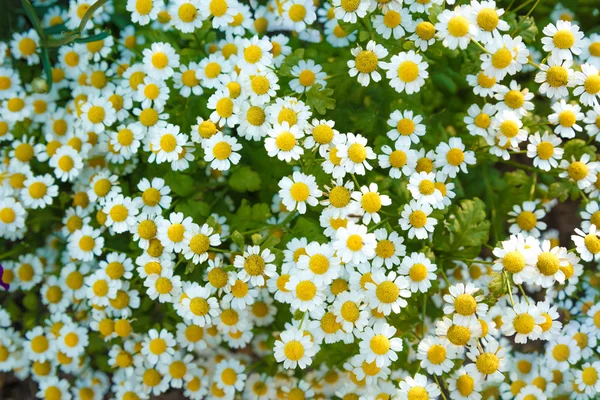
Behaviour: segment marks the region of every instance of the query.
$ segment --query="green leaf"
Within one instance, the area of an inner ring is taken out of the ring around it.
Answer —
[[[478,198],[461,200],[459,204],[452,206],[445,221],[445,229],[436,229],[436,238],[434,241],[434,248],[440,251],[450,253],[456,256],[456,252],[463,251],[467,251],[471,254],[488,241],[490,225],[490,221],[486,219],[485,203]]]
[[[566,201],[574,185],[572,183],[565,180],[554,182],[549,186],[548,192],[548,196],[550,199],[557,198],[562,202]]]
[[[318,223],[311,219],[302,216],[297,218],[296,222],[293,228],[293,232],[295,237],[306,237],[313,241],[326,242],[326,239],[322,233],[322,229]]]
[[[528,17],[520,16],[518,20],[518,27],[517,31],[510,35],[513,36],[518,35],[522,37],[525,43],[530,43],[534,42],[536,37],[538,33],[538,29],[536,24],[534,18],[530,16]]]
[[[231,239],[239,248],[243,250],[245,246],[245,241],[244,237],[239,231],[235,230],[231,235]]]
[[[57,24],[53,26],[44,28],[43,30],[45,34],[51,35],[54,34],[58,34],[68,30],[65,25],[66,24],[62,23],[61,24]]]
[[[165,178],[165,181],[170,183],[169,184],[174,193],[180,196],[185,197],[189,196],[196,191],[196,187],[195,180],[191,176],[173,172],[169,172]]]
[[[278,72],[280,77],[291,75],[291,71],[294,66],[298,64],[298,62],[304,58],[304,54],[305,50],[303,48],[299,48],[285,58]]]
[[[191,217],[194,221],[200,221],[206,218],[210,213],[210,205],[206,202],[194,200],[194,199],[189,198],[184,200],[177,203],[174,208],[176,212],[182,212],[187,218],[187,216]]]
[[[231,188],[239,192],[250,192],[259,191],[261,184],[261,179],[259,174],[246,165],[234,171],[231,175],[228,182]]]
[[[592,145],[587,145],[585,141],[581,139],[570,139],[564,146],[564,152],[563,159],[570,161],[573,157],[578,161],[584,153],[590,155],[591,161],[595,161],[596,157],[596,147]]]
[[[433,24],[435,25],[438,21],[439,20],[438,18],[439,16],[443,11],[444,10],[442,6],[438,4],[435,4],[429,8],[429,21]]]
[[[41,50],[41,55],[43,66],[44,72],[48,86],[48,91],[50,91],[52,87],[53,82],[52,75],[52,69],[50,61],[47,47],[42,47]]]
[[[530,179],[528,175],[522,170],[517,170],[508,172],[503,175],[508,185],[517,187],[525,185],[530,183]]]
[[[91,36],[80,38],[76,38],[74,41],[77,43],[88,43],[93,42],[100,41],[111,35],[111,31],[107,29],[97,34]]]
[[[365,41],[370,38],[370,33],[367,31],[360,31],[359,34],[359,41],[361,42]]]
[[[88,22],[93,16],[94,12],[105,4],[108,0],[98,0],[88,9],[82,18],[78,28],[79,33],[83,32],[85,29]]]
[[[269,236],[262,242],[261,247],[266,248],[271,248],[277,245],[281,241],[280,237],[274,235],[270,235],[272,236]]]
[[[317,111],[319,114],[324,115],[327,109],[332,110],[335,108],[336,100],[331,97],[334,93],[333,89],[329,88],[322,89],[320,84],[314,84],[311,88],[306,94],[306,104]]]

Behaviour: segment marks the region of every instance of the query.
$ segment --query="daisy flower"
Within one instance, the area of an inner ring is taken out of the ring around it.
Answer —
[[[375,250],[375,257],[371,262],[374,268],[378,268],[384,265],[388,269],[392,269],[394,265],[400,265],[400,257],[403,257],[406,253],[406,246],[403,244],[404,238],[394,231],[389,234],[389,236],[386,228],[381,228],[374,231],[377,240],[377,244]]]
[[[285,369],[300,367],[301,369],[305,369],[308,365],[312,364],[312,358],[317,352],[317,346],[313,343],[308,335],[305,336],[303,331],[293,328],[283,331],[280,335],[280,340],[276,340],[274,346],[274,356],[277,362],[282,363]]]
[[[574,87],[574,72],[571,68],[573,62],[569,59],[562,59],[557,55],[552,54],[552,55],[548,57],[547,64],[540,64],[541,71],[536,74],[534,82],[541,83],[539,91],[551,99],[554,98],[558,99],[568,97],[569,93],[568,87]]]
[[[597,233],[597,228],[594,224],[590,225],[588,233],[587,233],[577,228],[574,229],[576,234],[571,236],[571,239],[574,243],[578,253],[584,261],[589,261],[593,260],[596,261],[600,260],[600,238]]]
[[[169,78],[174,74],[174,69],[179,67],[180,63],[180,57],[169,43],[159,42],[157,43],[152,43],[150,49],[143,49],[143,63],[148,76],[155,79],[164,80]]]
[[[549,342],[546,348],[546,354],[547,368],[557,369],[562,372],[567,370],[581,359],[581,353],[576,341],[572,338],[568,336],[560,336]]]
[[[420,366],[428,371],[428,373],[435,375],[440,375],[451,370],[454,365],[453,359],[457,357],[457,351],[452,347],[447,347],[439,338],[432,336],[427,336],[419,342],[417,353],[417,359],[421,360]]]
[[[228,359],[220,362],[215,366],[214,379],[213,385],[214,384],[228,396],[232,397],[237,391],[241,391],[244,387],[244,385],[247,375],[243,373],[245,370],[245,366],[236,359]]]
[[[358,292],[345,291],[337,296],[331,307],[332,312],[336,317],[336,322],[340,324],[343,330],[348,333],[359,332],[363,331],[366,325],[368,324],[369,312],[366,306],[362,293]]]
[[[74,232],[68,239],[67,247],[69,251],[69,256],[77,260],[90,261],[102,254],[102,249],[104,245],[104,238],[100,236],[101,232],[92,228],[91,226],[85,225],[79,230]]]
[[[471,39],[477,35],[477,30],[476,26],[470,23],[468,18],[471,10],[469,6],[458,6],[451,10],[444,10],[438,17],[438,21],[435,25],[438,37],[442,40],[442,44],[446,47],[452,50],[457,48],[466,49]]]
[[[407,278],[392,271],[388,272],[386,277],[384,270],[379,270],[372,274],[372,282],[366,282],[367,301],[370,307],[387,316],[393,313],[398,314],[401,308],[407,307],[407,301],[404,299],[410,297],[411,293],[409,289],[409,282]]]
[[[388,52],[386,48],[372,40],[368,42],[365,50],[360,45],[350,51],[355,58],[354,60],[350,60],[346,63],[349,69],[349,75],[353,77],[358,75],[358,82],[363,86],[368,86],[371,79],[375,82],[381,81],[381,76],[377,70],[379,60],[380,60],[388,56]]]
[[[569,21],[561,21],[556,21],[556,25],[551,23],[544,27],[543,32],[544,36],[541,40],[544,52],[551,52],[551,56],[557,56],[561,59],[566,60],[572,60],[574,55],[580,55],[582,51],[581,46],[584,33],[580,31],[578,26],[573,24]]]
[[[24,187],[21,191],[21,200],[25,206],[32,209],[45,208],[53,203],[53,198],[58,196],[58,186],[54,184],[55,180],[49,173],[44,175],[37,176],[32,176],[26,179],[23,183]]]
[[[175,353],[174,347],[176,342],[172,334],[163,328],[160,332],[155,329],[150,329],[147,336],[142,343],[142,346],[140,352],[145,357],[145,361],[153,365],[170,363]]]
[[[402,52],[392,57],[389,63],[382,63],[382,68],[386,70],[386,76],[390,81],[390,86],[395,89],[398,93],[406,92],[408,95],[419,92],[421,87],[425,84],[425,79],[429,77],[428,67],[428,63],[423,60],[422,56],[411,50],[407,52]]]
[[[324,157],[327,155],[327,150],[332,147],[335,143],[340,142],[340,132],[334,128],[335,124],[334,120],[319,120],[315,118],[306,126],[305,131],[307,136],[302,145],[307,149],[311,149],[318,148],[320,156]]]
[[[86,290],[86,296],[90,301],[91,304],[98,306],[109,306],[109,301],[115,299],[117,296],[117,292],[122,288],[122,282],[119,280],[113,280],[108,276],[104,270],[98,270],[91,275],[90,275],[85,278]]]
[[[210,163],[211,168],[221,171],[229,170],[232,164],[237,165],[241,158],[238,152],[242,149],[242,145],[238,143],[236,138],[231,136],[227,136],[220,132],[219,132],[207,139],[204,139],[202,143],[205,151],[204,160]]]
[[[305,253],[299,257],[297,264],[298,269],[305,270],[310,274],[312,274],[315,281],[326,285],[331,284],[332,281],[339,276],[340,270],[340,262],[339,258],[335,256],[335,252],[332,246],[328,244],[320,244],[316,242],[312,242],[306,246]]]
[[[590,154],[583,154],[577,162],[573,155],[570,163],[568,160],[563,159],[560,163],[559,167],[564,170],[558,175],[562,178],[569,178],[570,181],[575,182],[580,189],[584,189],[594,184],[597,179],[596,173],[598,172],[598,163],[594,161],[590,161]]]
[[[407,32],[413,32],[415,28],[412,16],[408,10],[403,8],[396,9],[390,9],[384,12],[383,15],[374,15],[372,18],[373,25],[377,33],[381,35],[385,39],[389,39],[392,35],[394,39],[400,39],[405,36]]]
[[[141,216],[151,217],[162,214],[162,211],[169,209],[173,198],[170,196],[171,190],[169,186],[165,185],[165,180],[161,178],[154,178],[150,181],[144,177],[138,184],[137,189],[141,192],[141,196],[135,198],[136,206],[140,211]]]
[[[566,139],[575,137],[576,132],[582,132],[582,127],[577,124],[577,121],[583,120],[584,115],[581,111],[581,107],[578,105],[567,104],[564,100],[560,100],[552,106],[554,112],[548,116],[548,121],[552,124],[557,125],[554,129],[555,133]]]
[[[263,286],[266,279],[274,276],[276,269],[274,262],[275,260],[275,255],[273,255],[269,249],[264,249],[261,251],[260,247],[255,245],[256,246],[248,246],[242,255],[237,255],[234,260],[233,265],[239,269],[239,279],[245,282],[249,282],[255,286]]]
[[[322,71],[322,65],[316,64],[314,60],[308,59],[310,60],[300,60],[297,65],[293,66],[291,70],[291,74],[292,78],[289,83],[290,89],[297,93],[303,93],[307,92],[315,85],[319,85],[323,88],[326,87],[327,82],[323,79],[328,75]]]
[[[482,63],[481,68],[486,76],[493,77],[499,81],[503,79],[507,75],[514,75],[521,70],[523,66],[528,62],[529,51],[522,42],[522,38],[518,36],[514,39],[509,35],[500,36],[499,34],[494,36],[492,40],[487,45],[487,49],[490,53],[483,53],[480,57]]]
[[[436,279],[437,275],[434,273],[437,269],[436,265],[431,262],[423,253],[413,252],[408,256],[404,257],[400,266],[398,269],[398,273],[408,278],[410,291],[415,293],[418,292],[426,293],[432,285],[431,281]]]
[[[583,64],[581,67],[581,72],[575,72],[573,82],[575,86],[573,93],[576,96],[580,96],[581,103],[590,107],[599,106],[600,88],[600,74],[597,67],[587,64]]]
[[[429,382],[426,376],[418,373],[414,377],[408,376],[400,382],[397,394],[399,400],[412,400],[416,397],[425,400],[430,400],[437,399],[440,394],[440,390],[438,386],[435,382]]]
[[[251,103],[257,105],[262,105],[270,102],[273,97],[275,97],[280,87],[277,83],[279,79],[275,73],[267,69],[264,71],[258,71],[250,75],[246,74],[242,74],[240,78],[244,94],[248,96]]]
[[[271,66],[273,62],[273,57],[272,50],[273,46],[268,37],[259,38],[258,36],[255,36],[250,39],[244,39],[239,43],[238,62],[237,64],[240,69],[249,74],[252,74],[259,70],[263,70],[266,68]]]
[[[521,234],[513,235],[507,240],[501,242],[501,247],[494,248],[493,255],[499,258],[495,260],[492,269],[498,272],[505,270],[512,274],[512,278],[515,284],[521,284],[529,281],[535,277],[535,272],[533,266],[527,264],[527,258],[530,245],[526,243],[525,237]]]
[[[333,246],[342,262],[358,264],[370,260],[375,256],[376,238],[373,233],[367,233],[367,226],[350,223],[345,227],[341,227],[337,230]]]
[[[542,333],[542,329],[539,325],[543,323],[545,319],[540,312],[535,304],[530,305],[523,301],[515,303],[513,307],[507,309],[507,315],[503,316],[502,332],[507,336],[511,336],[515,335],[515,343],[527,343],[528,340],[537,340]]]
[[[200,1],[196,0],[176,0],[168,6],[168,11],[171,18],[171,23],[173,27],[184,33],[191,33],[202,26],[203,20],[202,15],[199,11]]]
[[[339,144],[337,147],[337,155],[340,159],[340,163],[346,172],[352,174],[365,175],[365,170],[372,170],[373,167],[369,164],[368,160],[375,159],[376,155],[371,148],[372,147],[367,146],[367,139],[359,134],[348,133],[346,136],[347,140],[345,144]]]
[[[534,94],[530,92],[527,88],[521,90],[521,86],[516,81],[512,80],[510,83],[509,87],[501,85],[495,96],[495,98],[502,101],[495,105],[498,111],[508,110],[512,111],[521,116],[525,116],[534,109],[534,105],[530,100],[534,99]]]
[[[81,108],[81,112],[82,114],[80,119],[83,123],[83,127],[98,133],[102,132],[116,121],[116,112],[112,104],[108,99],[101,97],[95,97],[86,102]]]
[[[432,233],[438,221],[436,219],[428,216],[433,212],[433,208],[428,204],[416,200],[411,200],[407,205],[406,203],[401,214],[401,217],[398,222],[403,230],[408,232],[409,239],[417,238],[418,239],[426,239],[430,233]]]
[[[221,243],[220,236],[213,232],[213,228],[206,224],[204,224],[200,227],[194,223],[184,234],[184,239],[187,244],[184,248],[182,252],[185,258],[192,261],[195,264],[200,264],[208,260],[208,252],[210,247],[218,247]]]
[[[40,63],[40,57],[38,53],[40,45],[40,38],[38,34],[34,29],[30,29],[29,31],[22,33],[15,32],[12,36],[10,44],[11,55],[16,59],[26,61],[29,67]]]
[[[487,313],[488,305],[482,302],[484,299],[484,295],[475,295],[480,289],[470,283],[465,284],[459,283],[449,287],[449,294],[444,295],[443,300],[448,304],[443,307],[444,314],[448,315],[453,313],[457,324],[466,325],[476,321],[478,317],[483,316]]]
[[[297,32],[302,32],[316,20],[317,16],[316,17],[315,7],[311,0],[291,0],[284,3],[282,11],[283,11],[283,17],[285,25]]]
[[[498,35],[502,31],[506,31],[510,28],[507,22],[500,18],[505,13],[504,9],[496,9],[496,1],[479,1],[475,0],[470,3],[471,8],[469,15],[470,22],[479,29],[477,30],[476,37],[479,41],[485,44],[489,43],[493,41],[494,35]]]
[[[394,337],[396,333],[396,329],[392,326],[384,322],[378,322],[373,327],[367,326],[364,331],[357,335],[361,340],[359,343],[360,353],[364,358],[367,363],[375,362],[379,368],[390,364],[398,359],[397,352],[402,351],[403,347],[402,339]]]
[[[372,182],[368,187],[364,186],[360,188],[360,191],[356,191],[352,193],[352,199],[354,200],[356,207],[363,214],[362,221],[363,223],[368,225],[371,220],[375,223],[379,223],[381,219],[378,213],[381,210],[382,206],[386,206],[391,204],[391,199],[386,195],[382,195],[378,193],[378,185]]]
[[[558,146],[563,142],[559,137],[548,132],[545,132],[540,138],[540,133],[536,132],[535,134],[529,136],[529,142],[527,145],[527,156],[533,159],[533,165],[538,168],[544,171],[549,171],[553,168],[558,168],[558,162],[563,158],[564,150]]]
[[[188,98],[193,94],[200,97],[204,92],[200,84],[200,80],[196,76],[196,72],[199,67],[198,63],[191,62],[187,65],[181,64],[178,71],[175,71],[173,75],[173,84],[175,89],[179,89],[179,92],[183,97]]]
[[[308,311],[310,312],[321,307],[324,301],[324,285],[312,281],[312,276],[309,272],[305,271],[290,276],[290,277],[284,288],[292,293],[290,304],[293,310]]]
[[[237,1],[231,0],[207,0],[199,3],[201,13],[203,14],[203,20],[212,18],[212,25],[213,29],[218,29],[225,28],[234,21],[234,17],[238,12]]]
[[[332,0],[333,11],[336,19],[351,23],[356,23],[357,19],[365,17],[368,11],[372,11],[373,9],[371,0],[345,1],[347,0]]]
[[[232,129],[238,122],[239,107],[238,103],[231,98],[229,89],[225,88],[226,89],[217,90],[208,100],[207,106],[210,110],[214,110],[209,117],[214,124],[222,125],[220,126],[226,125]]]
[[[125,197],[121,194],[119,194],[106,201],[102,210],[107,217],[105,224],[105,226],[112,228],[115,233],[122,233],[130,230],[130,227],[134,225],[136,221],[136,215],[140,212],[134,201],[129,197]]]
[[[196,325],[202,328],[211,324],[213,320],[219,316],[219,305],[216,298],[212,297],[209,289],[194,283],[184,289],[183,298],[176,309],[177,313],[184,319],[184,322]]]
[[[506,349],[500,347],[499,343],[494,338],[489,338],[488,343],[481,348],[473,346],[467,354],[468,358],[473,362],[465,367],[466,372],[475,377],[481,381],[486,380],[489,382],[499,382],[504,380],[504,373],[507,369]]]
[[[191,229],[193,222],[191,217],[185,217],[183,213],[179,212],[174,212],[169,215],[168,219],[161,217],[158,218],[156,223],[157,227],[157,236],[165,250],[179,253],[183,251],[186,245],[185,238],[185,234],[187,230]]]
[[[172,162],[178,160],[180,154],[188,139],[187,135],[180,132],[180,127],[176,125],[168,124],[166,126],[155,130],[152,138],[150,144],[152,151],[156,152],[156,163]]]
[[[407,110],[403,111],[395,110],[390,115],[387,124],[394,129],[388,131],[387,135],[390,139],[395,141],[397,145],[410,147],[411,142],[418,144],[420,140],[419,137],[425,135],[426,131],[425,125],[421,123],[424,118],[420,115],[415,115],[413,111]]]
[[[546,229],[547,224],[541,221],[547,213],[542,209],[538,209],[538,203],[535,201],[527,201],[520,205],[514,205],[512,210],[508,214],[512,218],[507,221],[512,224],[509,229],[510,233],[515,235],[520,233],[532,236],[536,238],[540,237],[540,232]]]
[[[527,131],[523,127],[523,123],[517,114],[512,111],[505,110],[498,113],[492,120],[492,126],[498,134],[500,146],[517,147],[519,144],[527,139]]]
[[[436,35],[436,30],[434,26],[431,22],[418,18],[414,23],[414,34],[407,39],[414,41],[415,46],[422,51],[426,51],[429,46],[433,45],[436,41],[435,37]],[[437,0],[432,0],[427,4],[433,4],[439,1]],[[411,5],[411,8],[416,5],[420,5],[420,2],[416,2]]]

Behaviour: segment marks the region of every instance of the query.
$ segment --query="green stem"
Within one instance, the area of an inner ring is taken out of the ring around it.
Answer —
[[[512,288],[510,284],[510,280],[506,271],[505,269],[503,272],[504,279],[506,280],[506,285],[508,293],[512,307],[514,308],[515,303],[512,295]]]
[[[386,218],[382,220],[377,224],[373,226],[368,229],[368,232],[371,232],[378,228],[380,226],[384,224],[388,221],[388,218]]]
[[[360,188],[360,184],[359,184],[357,179],[355,175],[356,174],[351,174],[353,180],[357,187],[357,190],[361,189]]]
[[[537,6],[539,4],[540,0],[536,0],[536,1],[533,6],[523,18],[512,33],[511,36],[514,36],[519,29],[522,25],[526,19],[527,19]]]
[[[521,293],[527,304],[528,306],[529,304],[529,300],[521,284],[520,284],[518,285],[517,285],[520,290]]]

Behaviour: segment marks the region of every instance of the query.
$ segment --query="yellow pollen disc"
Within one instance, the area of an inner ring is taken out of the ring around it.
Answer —
[[[483,353],[478,357],[476,362],[476,366],[479,372],[487,375],[492,374],[498,370],[499,365],[499,361],[498,357],[494,354],[490,353]]]
[[[420,263],[417,263],[412,266],[409,271],[409,275],[411,279],[412,280],[416,282],[420,282],[426,279],[428,274],[428,271],[425,265]]]
[[[349,322],[353,323],[357,321],[360,315],[359,309],[356,303],[352,301],[347,301],[341,306],[340,313],[343,319]]]
[[[561,87],[567,85],[568,81],[569,81],[568,72],[564,67],[560,66],[551,66],[546,72],[546,79],[549,85],[554,88]]]
[[[348,149],[348,156],[353,163],[359,164],[365,161],[367,157],[367,152],[366,148],[362,145],[358,143],[353,143]]]
[[[361,250],[364,244],[361,236],[357,234],[351,234],[347,239],[346,244],[348,248],[352,251],[356,252]]]
[[[304,5],[300,4],[293,4],[288,11],[288,15],[293,22],[298,22],[303,21],[306,15],[307,11]]]
[[[427,353],[427,357],[429,361],[433,364],[437,365],[442,363],[442,362],[446,360],[446,350],[443,346],[438,344],[433,344],[429,349]]]
[[[290,197],[297,202],[302,202],[306,201],[309,197],[310,193],[309,188],[305,183],[301,182],[296,182],[298,183],[294,183],[290,189]]]
[[[576,122],[576,116],[574,112],[570,110],[564,110],[566,111],[562,111],[559,115],[559,124],[565,127],[572,127]]]
[[[575,38],[573,34],[570,30],[560,30],[554,34],[553,38],[553,42],[556,47],[560,49],[568,49],[573,46],[575,42]]]
[[[361,73],[368,74],[376,70],[378,63],[378,59],[374,52],[367,50],[362,50],[356,57],[355,61],[357,70]]]
[[[24,37],[19,43],[18,47],[23,56],[27,57],[32,55],[35,53],[37,46],[34,40],[28,37]]]
[[[530,315],[525,313],[523,314],[519,314],[514,318],[513,323],[514,328],[517,333],[526,335],[531,333],[535,327],[535,323],[534,318]]]
[[[418,77],[419,71],[418,65],[414,62],[409,60],[402,62],[399,66],[397,71],[398,77],[402,81],[407,83],[415,81]]]
[[[223,141],[216,144],[213,148],[213,154],[216,159],[220,160],[224,160],[228,158],[231,154],[232,152],[232,149],[228,142]]]
[[[315,297],[316,293],[316,288],[315,284],[310,281],[300,281],[296,287],[296,294],[297,298],[303,301],[307,301],[311,300]]]
[[[294,135],[290,132],[286,131],[279,134],[276,138],[275,142],[278,149],[284,151],[291,151],[296,145],[296,139]]]
[[[159,52],[154,53],[151,58],[151,62],[155,69],[164,69],[168,64],[168,58],[165,53],[159,51]]]
[[[584,88],[588,94],[593,95],[597,95],[600,91],[600,75],[596,74],[597,75],[592,75],[588,76],[584,82]]]
[[[365,194],[364,194],[361,200],[361,205],[365,212],[370,213],[376,213],[380,210],[382,206],[381,199],[378,193],[370,192]]]
[[[537,222],[537,218],[536,215],[532,212],[528,211],[523,211],[517,216],[516,220],[518,227],[526,231],[529,231],[536,227]]]
[[[469,328],[464,326],[456,325],[452,325],[447,332],[447,337],[449,341],[453,344],[457,346],[464,346],[468,343],[471,338],[471,334]]]
[[[587,249],[594,255],[600,252],[600,239],[595,235],[589,234],[587,235],[586,235],[584,239],[584,243]]]
[[[490,8],[484,8],[479,11],[476,18],[477,22],[477,25],[483,30],[488,32],[492,32],[497,27],[499,20],[498,14],[494,9]]]
[[[248,275],[253,276],[259,276],[263,274],[265,269],[265,262],[262,257],[258,255],[253,254],[248,256],[244,262],[244,268]]]
[[[376,288],[376,296],[380,302],[388,304],[395,302],[398,298],[400,294],[400,290],[397,285],[393,282],[389,281],[382,281]]]
[[[315,83],[316,77],[314,73],[310,70],[305,70],[301,71],[298,77],[299,81],[299,83],[303,86],[307,87],[311,86]]]
[[[175,223],[171,225],[170,225],[167,230],[167,235],[169,239],[173,242],[177,243],[183,241],[185,231],[185,227],[181,224],[179,223]]]
[[[464,316],[468,316],[473,315],[476,311],[477,304],[474,297],[469,294],[462,294],[457,296],[454,302],[454,306],[457,313]]]
[[[314,256],[310,257],[309,262],[309,269],[314,273],[319,275],[324,273],[328,271],[329,267],[329,263],[328,258],[321,254],[315,254]]]
[[[109,213],[110,217],[116,222],[122,222],[126,220],[129,214],[127,208],[124,206],[119,204],[112,207]]]
[[[550,252],[543,252],[538,255],[536,266],[543,275],[547,276],[551,276],[555,274],[559,271],[560,263],[559,258],[554,254]]]
[[[538,144],[537,149],[537,153],[540,159],[545,160],[547,160],[551,158],[554,154],[554,146],[551,142],[543,141]]]
[[[558,344],[553,348],[552,353],[552,355],[555,360],[560,362],[564,362],[567,361],[570,355],[570,350],[568,346],[564,344]]]
[[[228,97],[224,97],[219,100],[218,101],[216,105],[216,110],[218,115],[223,118],[228,118],[232,116],[233,114],[233,109],[234,105],[233,101],[229,98]]]
[[[139,116],[139,119],[140,123],[146,127],[149,127],[155,125],[158,121],[159,115],[157,111],[152,108],[143,109]]]
[[[483,72],[479,72],[477,76],[477,81],[479,85],[483,88],[489,89],[493,87],[496,83],[496,79],[494,77],[490,77],[486,76]]]
[[[423,228],[426,224],[427,220],[427,216],[424,211],[418,210],[416,210],[411,213],[409,217],[409,221],[412,226],[416,228]]]
[[[189,23],[190,23],[195,20],[197,15],[197,11],[196,7],[192,4],[188,3],[184,3],[179,7],[178,11],[178,15],[182,22]]]
[[[469,25],[468,21],[465,17],[457,15],[451,18],[448,22],[448,31],[452,36],[457,37],[462,37],[468,34],[469,30]]]
[[[252,44],[245,48],[244,51],[244,57],[245,61],[251,64],[254,64],[258,62],[262,58],[263,54],[262,49],[257,45]]]
[[[429,22],[425,21],[418,24],[415,29],[415,32],[420,39],[426,41],[428,41],[434,37],[435,33],[435,29],[434,25]]]
[[[208,314],[210,308],[208,303],[206,299],[199,297],[194,297],[190,302],[189,306],[192,313],[197,316],[203,316],[207,314]]]
[[[292,340],[285,344],[284,349],[284,353],[287,358],[293,361],[297,361],[301,359],[305,352],[304,345],[303,347],[302,343],[296,340]]]
[[[510,50],[506,48],[502,48],[497,51],[492,56],[491,62],[494,67],[498,69],[505,69],[510,65],[513,60],[512,54]]]
[[[582,162],[578,161],[574,161],[576,162],[572,162],[568,167],[567,170],[569,177],[576,181],[579,181],[585,178],[588,174],[588,168],[586,164]]]

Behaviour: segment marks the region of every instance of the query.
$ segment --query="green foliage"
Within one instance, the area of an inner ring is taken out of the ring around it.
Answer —
[[[260,175],[251,168],[247,166],[243,166],[233,171],[230,177],[228,182],[230,187],[234,190],[240,192],[254,192],[259,190],[261,185],[261,180]]]

